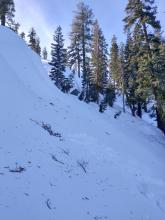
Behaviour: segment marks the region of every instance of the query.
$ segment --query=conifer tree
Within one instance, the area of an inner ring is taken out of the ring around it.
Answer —
[[[137,88],[137,82],[136,84],[137,74],[137,58],[136,60],[137,53],[138,53],[134,44],[132,36],[128,33],[127,36],[126,44],[124,50],[124,69],[125,75],[124,73],[125,89],[126,101],[131,110],[133,116],[137,115],[136,114],[137,104],[137,98],[135,92]]]
[[[93,37],[92,42],[92,55],[91,59],[92,71],[90,77],[90,81],[92,93],[92,101],[99,103],[99,93],[101,92],[102,84],[102,79],[103,73],[102,69],[103,61],[103,50],[102,46],[103,42],[103,35],[98,23],[97,19],[94,23],[92,33]],[[107,69],[103,71],[106,71],[107,73]]]
[[[93,25],[92,38],[92,44],[91,63],[92,69],[90,79],[90,97],[93,99],[91,100],[97,102],[99,105],[99,94],[102,94],[103,98],[101,102],[101,107],[102,111],[106,109],[106,105],[111,102],[106,98],[108,98],[107,94],[108,90],[108,57],[107,59],[108,53],[107,44],[101,29],[99,26],[98,21],[96,20]]]
[[[111,44],[110,55],[110,60],[109,67],[112,80],[114,84],[114,87],[119,90],[121,89],[121,68],[119,54],[119,48],[117,43],[117,39],[116,36],[113,36]]]
[[[143,42],[140,28],[136,28],[133,32],[132,37],[128,32],[127,40],[124,53],[124,58],[125,62],[124,67],[125,77],[125,92],[127,104],[128,104],[134,117],[136,114],[140,117],[142,117],[142,107],[145,106],[147,98],[148,90],[147,91],[148,86],[143,86],[143,83],[145,78],[147,79],[148,78],[143,76],[145,75],[143,73],[142,75],[139,67],[139,63],[143,53],[142,52]]]
[[[40,39],[38,36],[36,39],[36,43],[35,50],[38,55],[41,56],[41,52]]]
[[[67,83],[64,75],[66,63],[66,51],[64,48],[64,41],[62,32],[62,28],[59,26],[58,26],[53,37],[53,42],[51,45],[52,50],[51,51],[51,56],[52,56],[50,64],[52,67],[51,71],[50,72],[50,76],[51,78],[54,82],[57,87],[61,90],[65,92],[66,92]]]
[[[13,20],[14,21],[10,21],[12,22],[8,24],[9,28],[14,31],[14,32],[18,34],[19,28],[20,28],[20,24],[17,22],[16,22]]]
[[[77,73],[79,78],[81,77],[81,70],[82,58],[81,54],[80,41],[78,36],[76,36],[77,34],[73,32],[74,28],[74,27],[72,27],[72,31],[70,35],[70,39],[71,43],[69,47],[68,48],[68,65],[73,71],[73,72]],[[73,24],[71,25],[73,26]]]
[[[163,109],[159,100],[159,82],[158,77],[155,73],[153,59],[155,52],[153,49],[153,41],[156,32],[160,32],[161,26],[160,28],[160,23],[156,18],[157,12],[157,8],[154,0],[129,0],[126,9],[126,16],[124,20],[125,24],[125,31],[129,32],[127,31],[138,29],[142,32],[140,34],[142,45],[139,49],[140,49],[140,53],[138,59],[138,83],[139,85],[137,91],[138,94],[142,94],[143,99],[148,96],[154,95],[157,105],[156,109],[157,115],[158,127],[163,130],[160,124],[165,126],[165,118],[161,117]]]
[[[15,11],[15,5],[13,0],[0,0],[0,15],[1,25],[6,26],[7,21],[8,22],[11,23],[13,19]]]
[[[40,43],[40,39],[37,34],[35,28],[34,30],[33,26],[29,32],[28,36],[29,40],[28,46],[32,48],[31,49],[35,52],[40,56],[41,56],[41,50]]]
[[[25,36],[26,36],[24,32],[21,32],[20,37],[24,40],[25,40]]]
[[[48,53],[46,47],[44,47],[42,52],[42,56],[44,60],[47,60],[48,56]]]
[[[29,41],[29,42],[28,46],[32,48],[32,50],[36,51],[36,41],[37,35],[35,29],[32,27],[28,35]]]
[[[69,48],[70,53],[69,57],[71,61],[71,65],[77,65],[78,67],[78,73],[80,76],[80,71],[82,72],[82,76],[83,80],[82,85],[82,92],[80,96],[80,99],[82,99],[86,101],[89,101],[89,85],[90,65],[90,58],[89,53],[91,49],[91,46],[90,48],[92,38],[91,33],[91,29],[93,21],[92,22],[93,17],[93,13],[91,9],[86,5],[82,2],[80,2],[77,6],[77,10],[75,11],[75,15],[72,24],[72,30],[70,34],[71,41],[70,50]]]
[[[152,49],[156,52],[153,53],[152,60],[154,71],[154,72],[157,77],[158,91],[157,90],[156,109],[155,107],[157,118],[158,126],[165,134],[165,44],[161,38],[156,34],[155,37],[154,41],[152,45]]]
[[[126,110],[125,109],[125,98],[126,88],[126,84],[125,80],[126,82],[125,70],[124,65],[125,67],[124,51],[125,44],[124,46],[123,42],[120,47],[119,58],[120,65],[121,83],[122,100],[123,106],[123,110],[124,114]]]

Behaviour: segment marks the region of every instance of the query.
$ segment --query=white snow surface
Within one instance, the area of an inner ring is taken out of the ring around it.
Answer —
[[[0,219],[5,220],[102,220],[165,220],[165,137],[158,129],[139,119],[134,118],[128,113],[121,115],[118,119],[114,119],[115,109],[111,108],[103,114],[98,112],[95,104],[88,104],[78,101],[76,97],[61,93],[50,80],[38,56],[27,47],[22,39],[8,29],[0,27],[0,99],[1,103],[0,114]],[[41,127],[42,122],[51,125],[52,130],[61,134],[61,137],[52,136]],[[22,172],[15,172],[22,168]]]

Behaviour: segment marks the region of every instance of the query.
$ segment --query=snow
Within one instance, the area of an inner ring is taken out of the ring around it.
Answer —
[[[117,119],[113,119],[117,109],[110,108],[105,114],[98,113],[96,104],[88,104],[78,101],[76,97],[61,93],[50,80],[39,57],[26,46],[24,42],[10,30],[0,27],[0,98],[1,102],[0,117],[0,217],[4,220],[32,220],[36,219],[43,220],[105,220],[165,220],[165,139],[162,133],[156,128],[139,119],[131,117],[129,113],[123,114]],[[47,130],[43,129],[45,123],[50,125]],[[54,136],[49,134],[50,130],[54,132]]]
[[[154,104],[153,99],[151,102],[151,99],[147,106],[148,107],[148,111],[147,113],[142,110],[142,120],[143,120],[149,124],[154,126],[157,127],[157,122],[156,117],[153,116],[152,118],[150,115],[152,111],[150,111],[152,107],[155,103]],[[115,104],[114,102],[114,107],[122,111],[123,107],[123,100],[122,100],[123,98],[121,94],[118,94],[116,97]],[[131,114],[131,111],[128,105],[126,104],[128,103],[126,103],[125,108],[126,111]],[[125,101],[126,102],[126,99]]]

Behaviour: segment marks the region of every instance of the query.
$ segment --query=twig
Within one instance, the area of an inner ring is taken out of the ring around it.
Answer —
[[[52,209],[51,204],[51,203],[50,199],[47,199],[46,202],[47,207],[51,210]]]
[[[87,172],[86,167],[87,169],[88,162],[84,161],[77,161],[77,163],[82,169],[86,174]]]
[[[9,169],[9,172],[18,173],[20,173],[26,170],[24,167],[18,166],[20,167],[16,167],[15,169]]]
[[[64,165],[64,163],[63,162],[58,160],[55,155],[51,154],[51,156],[54,161]]]

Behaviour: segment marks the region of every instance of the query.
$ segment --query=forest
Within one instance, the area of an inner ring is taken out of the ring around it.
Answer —
[[[157,7],[154,0],[129,0],[125,8],[125,16],[123,19],[123,27],[126,37],[126,41],[119,44],[116,35],[112,36],[111,45],[108,45],[101,27],[91,8],[82,1],[76,6],[74,11],[70,33],[68,37],[70,45],[66,48],[61,25],[56,28],[52,37],[51,52],[47,51],[47,45],[41,49],[40,38],[33,27],[26,33],[20,31],[21,24],[15,21],[15,7],[14,0],[0,0],[0,15],[1,25],[8,27],[18,34],[35,52],[45,60],[50,56],[49,64],[52,66],[49,76],[56,86],[64,93],[69,93],[73,87],[75,75],[79,77],[82,83],[81,90],[76,92],[79,100],[84,101],[88,103],[93,102],[98,104],[98,109],[102,114],[109,106],[112,107],[118,96],[122,97],[123,112],[125,112],[127,107],[130,109],[132,116],[142,118],[143,114],[147,113],[157,121],[157,127],[165,133],[165,40],[160,22],[157,18]],[[70,75],[66,76],[66,68],[70,68]]]

